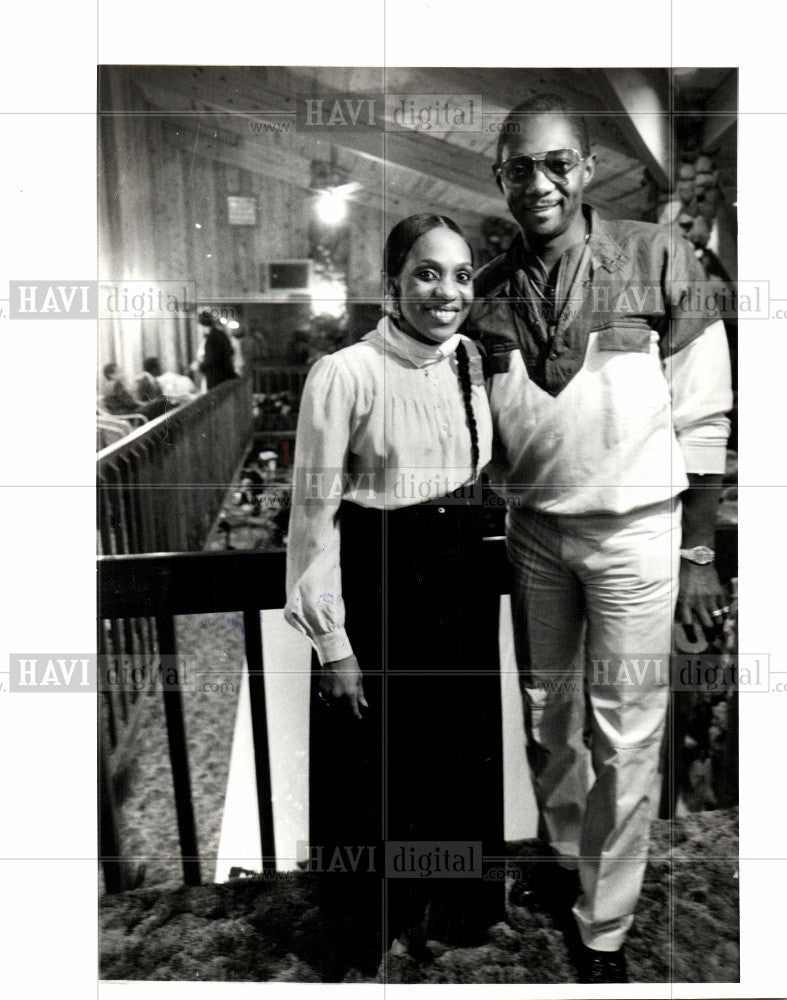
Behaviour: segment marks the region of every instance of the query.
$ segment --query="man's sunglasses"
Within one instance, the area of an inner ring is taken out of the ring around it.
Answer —
[[[558,149],[532,156],[522,155],[512,157],[494,168],[496,176],[511,187],[521,187],[529,183],[533,178],[539,165],[547,177],[556,181],[563,179],[585,159],[576,149]]]

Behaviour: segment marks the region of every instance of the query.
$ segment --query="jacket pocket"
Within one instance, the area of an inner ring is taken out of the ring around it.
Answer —
[[[620,352],[630,352],[649,353],[652,333],[650,327],[641,324],[624,325],[617,322],[615,325],[599,331],[597,335],[597,347],[599,351]]]

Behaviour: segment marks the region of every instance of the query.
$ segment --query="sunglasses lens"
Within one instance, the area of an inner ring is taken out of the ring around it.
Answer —
[[[563,177],[567,175],[573,168],[577,166],[581,159],[575,151],[570,149],[550,151],[544,158],[544,164],[546,169],[555,175]]]
[[[532,160],[528,157],[518,157],[510,160],[503,164],[501,172],[505,181],[513,186],[520,186],[528,182],[532,176],[534,165]]]
[[[534,159],[528,156],[519,156],[511,158],[500,167],[500,174],[504,181],[512,187],[523,186],[530,182],[535,172],[537,165],[542,165],[544,172],[553,177],[561,178],[566,177],[583,159],[575,149],[561,149],[551,151]]]

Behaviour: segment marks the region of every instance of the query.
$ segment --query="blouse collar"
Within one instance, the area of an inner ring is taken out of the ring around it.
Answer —
[[[363,339],[380,339],[384,347],[401,358],[409,362],[415,367],[421,368],[441,361],[453,354],[463,338],[458,332],[442,343],[424,344],[401,331],[388,316],[384,316],[374,330]]]

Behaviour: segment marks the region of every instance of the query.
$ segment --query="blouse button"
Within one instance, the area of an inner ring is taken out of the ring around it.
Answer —
[[[439,507],[437,511],[439,515],[440,514],[444,514],[445,512],[445,508],[443,507]]]

